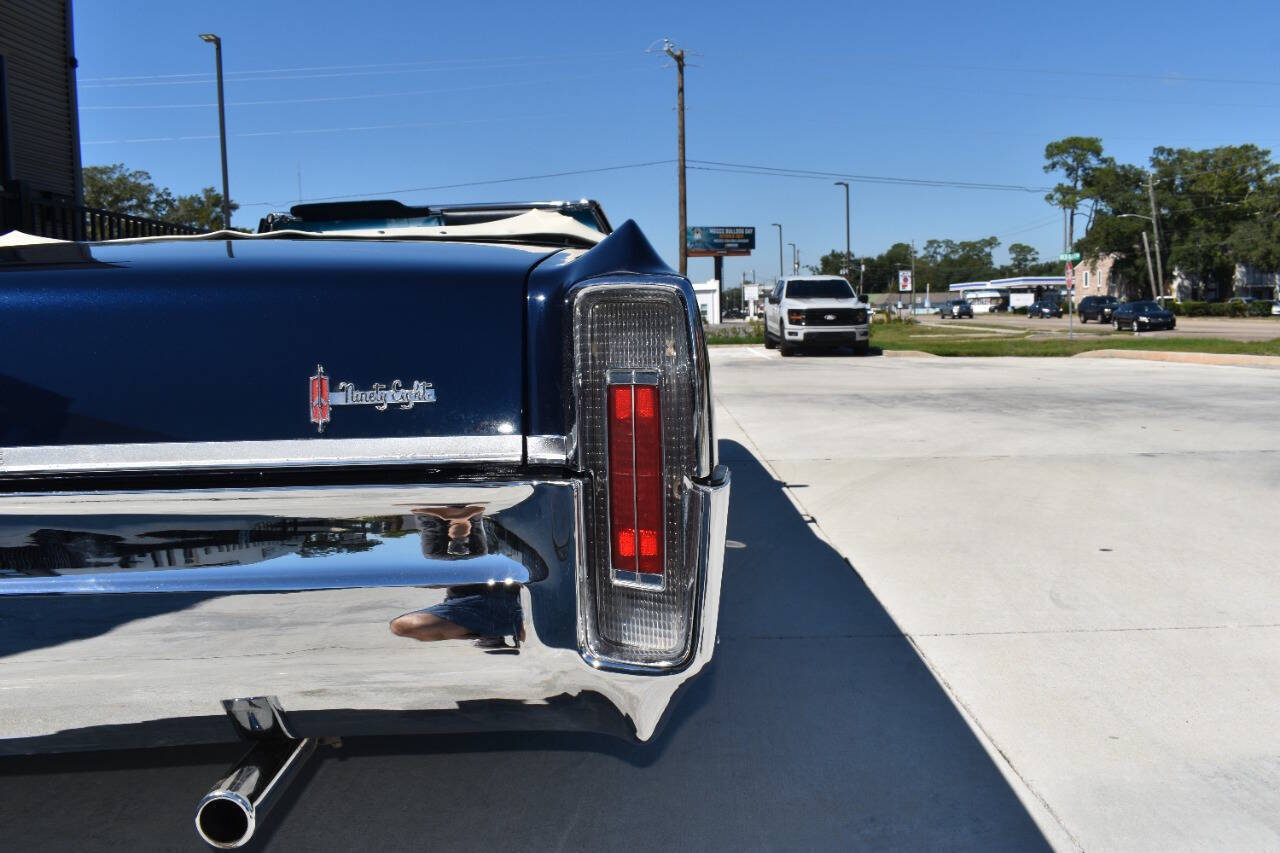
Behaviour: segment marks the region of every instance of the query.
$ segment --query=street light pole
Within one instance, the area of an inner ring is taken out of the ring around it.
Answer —
[[[844,181],[836,181],[833,185],[844,187],[846,206],[845,215],[846,225],[846,241],[845,264],[847,274],[851,279],[852,267],[850,217],[850,188],[848,182]]]
[[[218,35],[206,33],[199,36],[201,40],[214,45],[215,50],[216,72],[219,118],[219,133],[221,153],[221,165],[223,190],[222,197],[222,229],[229,229],[231,225],[230,218],[231,214],[228,176],[224,89],[223,80],[221,41]]]
[[[1149,277],[1151,284],[1153,299],[1158,299],[1162,293],[1162,285],[1158,285],[1154,273],[1152,266],[1152,261],[1151,248],[1148,239],[1148,233],[1144,230],[1142,235],[1145,254]]]
[[[1159,251],[1158,223],[1154,216],[1150,217],[1142,214],[1127,213],[1125,214],[1117,214],[1115,218],[1136,218],[1146,220],[1152,224],[1155,235],[1155,270],[1153,275],[1151,268],[1151,260],[1150,247],[1146,246],[1149,277],[1152,277],[1152,281],[1154,298],[1160,298],[1163,294],[1163,280],[1161,263]],[[1143,236],[1145,246],[1147,242],[1147,233],[1144,229]],[[1154,206],[1154,194],[1151,200]]]
[[[783,239],[782,224],[774,222],[770,224],[778,229],[779,247],[779,277],[784,276],[783,261]]]
[[[1151,210],[1151,220],[1153,228],[1153,233],[1155,248],[1155,258],[1157,274],[1159,279],[1158,292],[1163,296],[1163,274],[1160,250],[1160,237],[1157,206],[1154,188],[1154,176],[1148,172],[1147,186]],[[1177,298],[1175,293],[1175,302]]]
[[[793,274],[798,274],[798,261],[796,244],[792,242],[788,242],[788,246],[792,247],[793,257]]]

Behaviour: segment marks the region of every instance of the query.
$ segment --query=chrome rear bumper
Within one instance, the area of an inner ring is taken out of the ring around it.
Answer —
[[[586,730],[650,738],[677,688],[709,662],[714,649],[729,493],[728,472],[721,467],[706,483],[692,483],[690,496],[700,517],[698,630],[689,661],[661,672],[616,671],[585,657],[579,644],[578,568],[584,558],[583,485],[573,478],[495,483],[0,496],[0,754],[235,739],[220,703],[240,697],[274,696],[298,736],[494,730]],[[397,617],[429,608],[458,620],[469,636],[438,639],[390,627]]]

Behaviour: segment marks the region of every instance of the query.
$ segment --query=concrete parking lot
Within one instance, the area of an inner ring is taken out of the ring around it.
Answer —
[[[1280,371],[1088,359],[905,359],[803,356],[783,360],[759,347],[729,347],[712,352],[721,455],[735,474],[717,662],[682,697],[656,742],[641,747],[596,737],[551,734],[351,740],[314,762],[262,834],[265,849],[629,850],[1227,850],[1280,848],[1280,587],[1273,522],[1280,503]],[[0,760],[0,812],[7,850],[196,850],[192,806],[238,750],[206,747]]]
[[[1273,370],[1081,359],[781,359],[756,347],[719,350],[714,359],[721,432],[746,443],[858,572],[943,685],[1055,847],[1100,850],[1239,850],[1280,848],[1280,600],[1275,524],[1280,498],[1280,374]]]
[[[1177,329],[1144,333],[1144,335],[1195,338],[1222,338],[1232,340],[1269,340],[1280,337],[1280,317],[1244,318],[1198,317],[1177,317]],[[1024,315],[1001,313],[977,315],[974,319],[944,320],[935,315],[923,315],[917,318],[922,323],[962,328],[967,325],[984,326],[1013,331],[1031,330],[1061,332],[1067,331],[1072,321],[1077,333],[1100,335],[1111,334],[1113,330],[1110,325],[1093,322],[1081,324],[1077,317],[1073,321],[1066,317],[1058,318],[1030,319]],[[1119,334],[1130,335],[1127,331]]]

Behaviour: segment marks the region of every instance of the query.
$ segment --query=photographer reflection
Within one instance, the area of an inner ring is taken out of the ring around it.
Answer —
[[[520,601],[520,585],[512,583],[497,583],[449,587],[443,602],[434,606],[400,615],[391,621],[390,628],[395,635],[427,642],[455,639],[476,639],[478,645],[488,648],[501,648],[506,646],[505,637],[511,637],[517,649],[524,638],[523,610]]]
[[[401,615],[391,621],[390,629],[394,635],[428,642],[455,639],[476,639],[478,645],[494,648],[506,648],[505,638],[511,636],[516,649],[524,638],[523,615],[518,584],[489,582],[448,587],[444,601],[431,607]],[[428,559],[465,560],[489,553],[497,543],[483,516],[484,506],[414,508],[413,516],[420,533],[422,555]]]

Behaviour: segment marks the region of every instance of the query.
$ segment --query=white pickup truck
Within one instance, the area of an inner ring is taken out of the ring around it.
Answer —
[[[793,276],[779,280],[767,298],[765,308],[765,347],[771,349],[780,348],[782,356],[788,356],[801,346],[852,346],[857,354],[866,355],[869,347],[869,306],[856,296],[849,282],[838,276]]]

